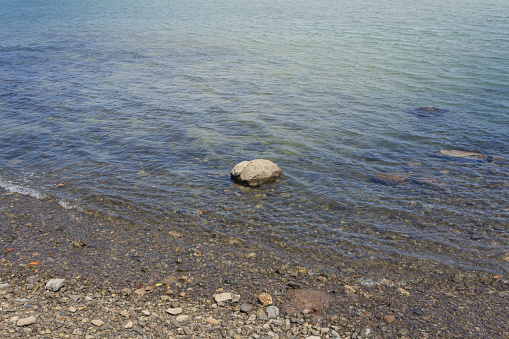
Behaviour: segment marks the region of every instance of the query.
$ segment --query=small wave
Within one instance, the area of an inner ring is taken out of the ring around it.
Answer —
[[[65,209],[69,210],[74,209],[79,210],[77,211],[82,211],[82,208],[78,205],[71,203],[61,199],[62,200],[58,200],[58,204]]]
[[[0,187],[10,192],[17,193],[25,195],[28,195],[37,199],[42,199],[47,198],[45,194],[34,189],[14,184],[10,182],[5,181],[0,178]]]
[[[360,284],[366,286],[375,286],[379,285],[394,286],[401,285],[401,283],[395,283],[386,279],[383,279],[379,281],[376,281],[372,279],[366,279],[362,278],[358,280]]]

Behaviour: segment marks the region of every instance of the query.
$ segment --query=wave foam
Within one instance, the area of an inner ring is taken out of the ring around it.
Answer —
[[[37,199],[42,199],[47,198],[45,194],[37,190],[19,185],[14,184],[10,182],[7,182],[1,179],[0,180],[0,187],[8,191],[13,193],[17,193],[25,195],[28,195]]]
[[[66,201],[64,200],[58,200],[58,204],[65,209],[69,210],[74,209],[80,211],[82,210],[80,206]]]

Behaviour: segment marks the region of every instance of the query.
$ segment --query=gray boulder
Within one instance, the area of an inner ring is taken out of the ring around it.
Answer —
[[[232,180],[239,184],[250,187],[256,187],[266,183],[274,181],[284,173],[276,164],[268,160],[262,159],[256,159],[251,161],[244,161],[238,164],[232,169],[231,174]]]

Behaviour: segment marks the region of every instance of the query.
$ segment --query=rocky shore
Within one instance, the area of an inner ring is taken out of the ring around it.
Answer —
[[[50,201],[41,201],[8,192],[0,192],[0,224],[2,235],[0,242],[0,338],[507,338],[509,334],[509,283],[504,278],[442,269],[409,277],[397,263],[385,263],[378,268],[373,266],[361,271],[345,264],[344,269],[333,271],[279,257],[267,250],[242,241],[217,234],[182,229],[141,227],[108,216],[62,209]]]

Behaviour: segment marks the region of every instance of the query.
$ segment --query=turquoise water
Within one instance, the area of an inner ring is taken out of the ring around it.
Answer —
[[[138,223],[153,225],[176,224],[183,228],[205,228],[255,242],[278,254],[333,266],[341,260],[382,260],[437,264],[504,275],[509,272],[509,169],[505,160],[509,158],[509,2],[501,0],[433,1],[264,1],[127,1],[0,1],[0,186],[8,190],[56,200],[64,208],[91,209],[126,217]],[[228,173],[238,161],[265,158],[276,162],[285,172],[280,181],[255,190],[233,185]],[[488,162],[436,157],[439,150],[463,150],[490,156]],[[371,180],[378,173],[406,173],[412,177],[399,185],[387,186]],[[445,110],[424,115],[418,108],[434,106]]]

